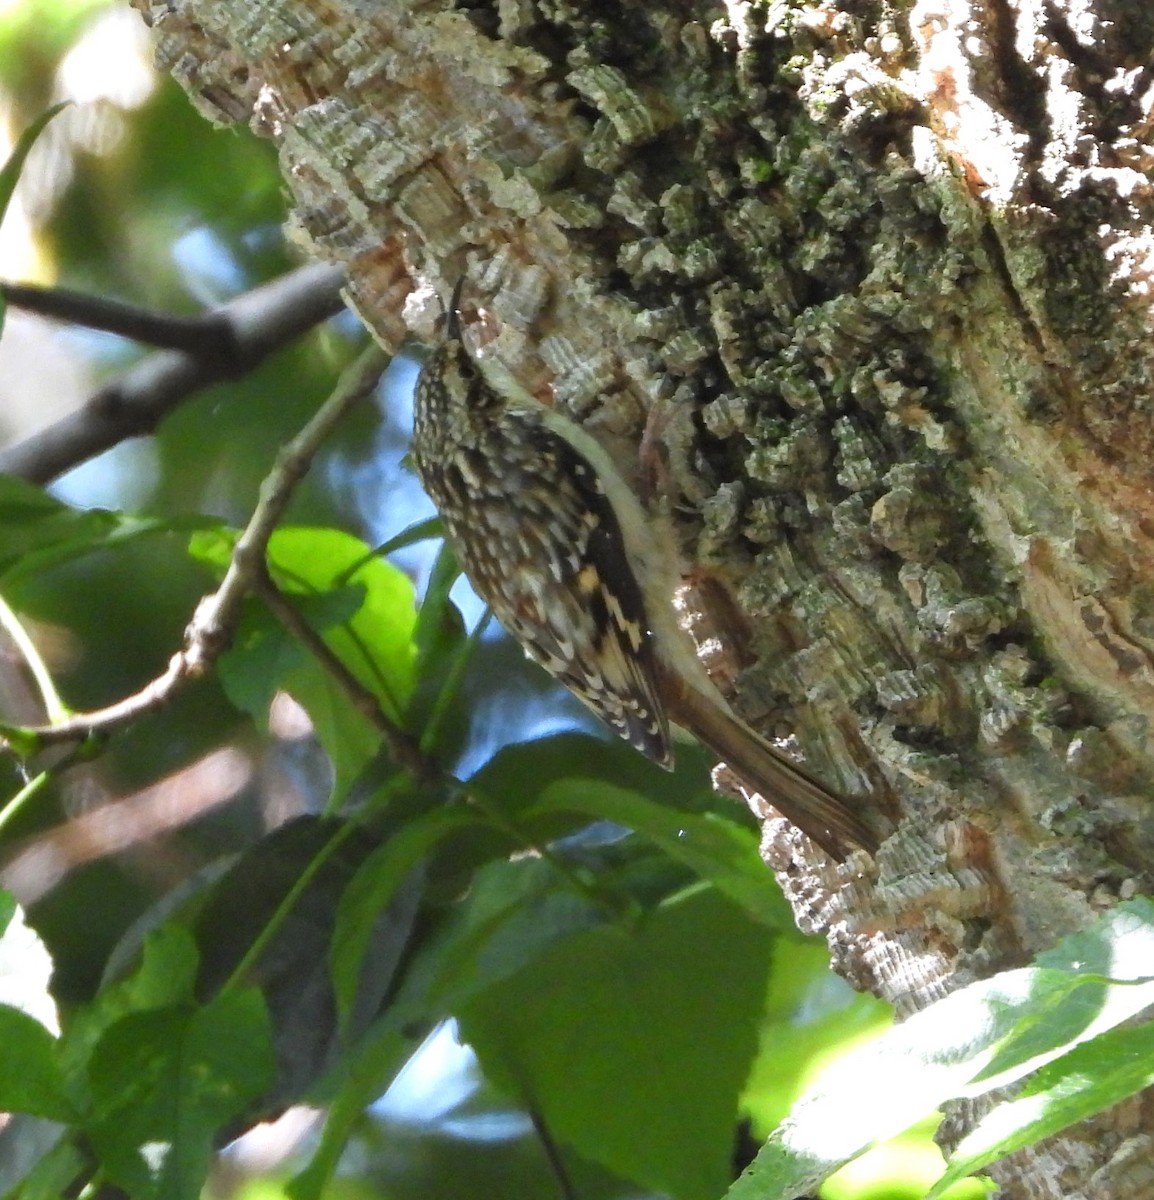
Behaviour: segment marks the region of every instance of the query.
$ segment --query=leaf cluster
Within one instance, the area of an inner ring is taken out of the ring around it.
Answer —
[[[14,1110],[65,1121],[75,1132],[38,1169],[55,1173],[84,1162],[133,1195],[192,1194],[200,1186],[214,1140],[317,1090],[333,1104],[321,1146],[295,1191],[317,1196],[362,1115],[429,1030],[454,1017],[494,1083],[545,1122],[551,1135],[609,1173],[678,1195],[708,1197],[724,1189],[740,1093],[757,1049],[772,946],[789,924],[783,903],[759,859],[752,825],[713,799],[701,774],[674,782],[623,747],[564,732],[500,750],[464,781],[444,769],[459,756],[468,721],[447,718],[458,702],[456,690],[478,645],[449,595],[457,570],[444,549],[420,605],[409,578],[353,536],[327,528],[279,528],[267,546],[268,569],[276,586],[386,716],[413,735],[429,768],[421,775],[401,768],[382,747],[381,734],[325,666],[254,596],[218,671],[226,700],[261,726],[276,695],[289,695],[307,713],[332,769],[327,816],[297,818],[250,848],[221,876],[200,881],[178,906],[162,904],[114,957],[152,978],[157,954],[176,944],[183,958],[166,961],[173,992],[125,1004],[144,985],[107,981],[93,999],[68,1011],[55,1049],[40,1026],[28,1042],[46,1068],[41,1090],[60,1103],[33,1103],[19,1091],[4,1100]],[[29,583],[91,554],[115,555],[143,541],[183,542],[190,560],[218,576],[226,571],[237,535],[211,519],[143,520],[124,514],[76,510],[9,479],[0,488],[0,590],[21,610]],[[273,1058],[275,1071],[244,1066],[245,1088],[225,1088],[199,1049],[220,1040],[215,1021],[236,1019],[235,1034]],[[132,1123],[96,1104],[94,1089],[110,1103],[114,1080],[126,1089],[122,1102],[153,1117]],[[36,736],[10,725],[8,742],[36,762]],[[208,1090],[204,1112],[173,1101],[173,1092]],[[110,1003],[122,1016],[115,1033],[91,1031]],[[152,1091],[104,1070],[116,1056]],[[602,1097],[610,1086],[636,1123],[608,1110]],[[27,795],[4,810],[14,822]],[[56,776],[76,760],[43,768]]]

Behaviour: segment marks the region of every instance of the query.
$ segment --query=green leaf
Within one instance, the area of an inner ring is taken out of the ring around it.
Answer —
[[[411,1054],[412,1030],[424,1031],[474,993],[520,969],[552,941],[603,919],[603,912],[573,893],[571,881],[542,859],[491,862],[474,876],[468,893],[439,934],[417,950],[386,1013],[358,1048],[328,1112],[321,1140],[312,1160],[287,1189],[294,1200],[319,1200],[366,1105],[381,1094]],[[366,942],[375,916],[389,903],[407,874],[438,842],[485,827],[474,813],[436,811],[411,822],[363,866],[357,893],[347,893],[333,970],[345,1012],[351,1005],[362,947]]]
[[[605,922],[607,910],[574,889],[573,882],[548,860],[537,858],[491,861],[474,874],[467,894],[431,943],[425,947],[410,968],[395,1003],[410,1018],[433,1022],[457,1010],[467,999],[527,966],[553,942]]]
[[[146,535],[201,529],[219,524],[214,519],[195,515],[184,515],[165,519],[143,518],[98,509],[80,510],[62,503],[40,488],[13,477],[0,477],[0,578],[7,588],[41,574],[51,568],[98,550],[112,549]]]
[[[51,1033],[32,1017],[16,1008],[0,1004],[0,1043],[3,1068],[0,1072],[0,1111],[20,1112],[55,1120],[66,1121],[74,1117],[57,1057],[57,1042]]]
[[[1033,965],[1069,976],[1069,986],[1040,994],[1029,1018],[1017,1027],[977,1079],[986,1081],[1000,1073],[1015,1073],[1015,1069],[1067,1045],[1073,1045],[1128,1018],[1141,1008],[1141,995],[1154,979],[1154,902],[1147,897],[1139,897],[1116,906],[1089,927],[1058,942],[1054,947],[1037,955]]]
[[[583,931],[553,944],[524,969],[472,998],[459,1013],[463,1035],[476,1050],[489,1077],[523,1099],[540,1116],[553,1135],[583,1155],[647,1187],[690,1200],[715,1200],[727,1182],[738,1097],[756,1049],[758,1023],[764,1004],[771,936],[712,888],[699,888],[661,906],[631,931],[615,926]]]
[[[0,1193],[8,1200],[58,1200],[67,1195],[90,1164],[82,1150],[72,1139],[58,1138],[49,1145],[49,1136],[41,1126],[32,1136],[26,1129],[21,1131],[24,1143],[20,1156],[13,1155],[0,1163]],[[33,1135],[45,1144],[32,1147],[32,1154],[28,1155],[28,1143]],[[10,1160],[27,1156],[24,1162]],[[35,1162],[29,1167],[28,1163],[35,1155]]]
[[[958,1146],[947,1170],[926,1199],[939,1196],[949,1185],[1002,1157],[1102,1111],[1154,1083],[1154,1023],[1111,1029],[1085,1041],[1090,1031],[1125,1020],[1150,995],[1151,981],[1142,974],[1150,969],[1154,947],[1154,904],[1144,897],[1120,905],[1093,927],[1067,939],[1035,960],[1055,967],[1100,968],[1116,978],[1134,977],[1135,983],[1118,985],[1102,974],[1088,972],[1078,978],[1079,986],[1054,993],[1006,1043],[980,1079],[1050,1053],[1055,1045],[1074,1044],[1075,1049],[1040,1068],[1013,1099],[994,1108]]]
[[[445,651],[458,648],[465,635],[464,625],[459,612],[450,600],[450,592],[462,573],[451,545],[444,541],[436,556],[419,610],[414,636],[418,651],[418,670],[423,673],[429,669],[430,663],[442,656]]]
[[[372,551],[373,556],[385,557],[411,545],[443,536],[443,527],[439,517],[430,517],[411,525]]]
[[[18,1112],[56,1120],[69,1120],[73,1112],[60,1062],[58,1041],[45,1025],[56,1025],[56,1008],[49,992],[53,963],[45,947],[24,920],[21,911],[10,893],[0,891],[0,1082],[0,1111]]]
[[[307,678],[310,667],[316,667],[307,650],[264,606],[253,603],[247,608],[234,637],[232,647],[220,658],[218,669],[221,683],[229,699],[237,709],[248,714],[261,731],[266,731],[270,706],[277,691],[288,687],[290,677],[297,673]],[[348,619],[364,601],[363,588],[347,587],[324,595],[300,597],[294,600],[296,608],[313,629],[320,631]],[[366,740],[375,744],[377,736],[373,730]]]
[[[276,531],[269,543],[268,560],[274,579],[352,675],[375,696],[385,714],[400,725],[414,685],[416,611],[412,583],[402,571],[367,554],[365,542],[333,529],[291,527]],[[379,750],[381,733],[355,706],[330,674],[266,613],[248,614],[237,641],[220,661],[221,677],[232,701],[263,723],[272,694],[283,687],[305,708],[336,771],[335,798],[341,797]],[[222,575],[232,554],[233,538],[220,532],[200,533],[190,541],[189,554]]]
[[[94,1002],[77,1010],[65,1028],[62,1040],[62,1061],[70,1074],[83,1072],[95,1046],[110,1027],[130,1014],[179,1005],[191,1000],[196,978],[198,955],[192,933],[181,925],[166,923],[148,932],[141,945],[139,960],[133,973],[102,988]]]
[[[236,856],[206,887],[191,922],[200,956],[196,983],[197,995],[212,995],[228,985],[244,962],[248,974],[243,978],[267,989],[281,981],[289,991],[296,985],[301,1001],[319,994],[318,980],[304,977],[308,972],[323,973],[327,930],[334,922],[337,899],[377,841],[355,823],[303,814],[279,825]]]
[[[527,820],[557,811],[576,812],[629,827],[652,841],[676,861],[682,862],[741,906],[757,920],[777,930],[794,932],[795,926],[789,907],[758,853],[758,841],[754,832],[714,813],[693,813],[671,808],[637,792],[586,779],[568,779],[549,785],[535,804],[524,815]]]
[[[465,706],[452,705],[454,686],[466,663],[466,657],[472,644],[460,613],[448,595],[460,574],[460,569],[449,543],[442,543],[419,608],[414,636],[417,653],[415,672],[417,682],[410,708],[409,727],[421,731],[421,744],[426,753],[436,756],[446,740],[441,734],[449,713],[459,718],[454,734],[461,735],[467,727],[467,713],[457,711]]]
[[[999,1105],[986,1116],[957,1147],[946,1172],[927,1195],[926,1200],[937,1200],[949,1186],[1003,1157],[1092,1116],[1154,1084],[1154,1021],[1132,1028],[1115,1029],[1093,1039],[1040,1070],[1013,1100]]]
[[[174,1005],[190,998],[194,988],[198,963],[198,954],[190,931],[180,925],[166,924],[149,933],[143,944],[140,964],[134,973],[119,986],[125,1005],[138,1010]]]
[[[316,734],[333,767],[333,789],[326,812],[334,812],[366,768],[371,764],[381,748],[381,734],[371,722],[357,709],[331,675],[309,656],[300,666],[286,673],[282,681],[283,687],[308,713]]]
[[[0,171],[0,221],[6,212],[28,155],[40,135],[46,127],[62,110],[70,105],[70,100],[52,106],[36,118],[21,134],[10,156]]]
[[[831,972],[829,950],[821,940],[779,937],[775,944],[774,962],[765,1017],[760,1030],[760,1049],[744,1092],[742,1107],[760,1132],[774,1128],[788,1113],[812,1078],[814,1062],[847,1051],[851,1044],[879,1037],[893,1022],[892,1008],[875,997],[858,993]]]
[[[367,857],[378,847],[378,838],[356,823],[302,816],[282,825],[240,856],[213,888],[195,922],[203,965],[198,980],[198,994],[209,994],[238,980],[258,985],[267,1003],[278,1067],[277,1085],[264,1106],[271,1110],[301,1099],[340,1062],[339,1071],[346,1070],[345,1050],[357,1055],[359,1040],[379,1011],[407,947],[421,896],[421,875],[408,875],[385,911],[377,913],[364,954],[353,970],[349,1018],[343,1030],[338,1029],[330,968],[330,957],[341,899]]]
[[[707,771],[682,770],[681,761],[696,756],[703,765],[709,756],[692,745],[678,746],[678,769],[671,773],[653,763],[618,737],[600,738],[586,733],[569,731],[506,746],[472,777],[487,793],[498,795],[504,792],[517,795],[516,808],[529,807],[550,784],[571,778],[603,781],[656,798],[680,810],[700,811],[723,805],[753,828],[753,824],[736,805],[718,798],[709,784]]]
[[[1093,926],[1038,957],[1045,965],[1005,972],[962,989],[912,1017],[873,1044],[845,1058],[795,1106],[787,1123],[775,1132],[754,1163],[728,1193],[729,1200],[775,1200],[814,1190],[821,1180],[876,1141],[891,1137],[949,1098],[975,1096],[1010,1084],[1154,1003],[1154,980],[1145,975],[1154,959],[1154,905],[1144,898],[1119,905]],[[1108,966],[1114,978],[1083,969],[1086,964]]]
[[[207,568],[219,577],[223,576],[228,567],[239,535],[236,530],[219,523],[216,527],[203,529],[195,531],[188,541],[188,552],[190,557]]]
[[[368,550],[346,568],[345,580],[351,579],[361,567],[376,558],[385,558],[398,551],[420,542],[443,537],[442,525],[439,517],[431,517],[415,523],[380,545]]]
[[[211,1160],[214,1136],[267,1089],[275,1074],[265,1009],[258,991],[250,990],[222,995],[204,1007],[181,1006],[131,1014],[110,1027],[97,1045],[90,1066],[90,1083],[96,1112],[87,1132],[109,1178],[139,1197],[163,1197],[167,1200],[198,1200]]]
[[[391,564],[375,559],[364,560],[365,543],[337,530],[290,528],[278,530],[269,543],[269,564],[275,579],[294,600],[349,593],[348,568],[360,561],[352,586],[363,590],[364,601],[349,618],[322,631],[327,644],[352,674],[375,695],[384,713],[399,724],[412,689],[414,599],[411,580]],[[334,800],[339,799],[377,753],[382,738],[375,727],[354,705],[328,672],[310,656],[284,675],[283,686],[308,712],[320,741],[332,761],[335,774]]]
[[[275,579],[291,594],[319,595],[353,584],[364,588],[364,601],[356,613],[325,638],[348,668],[378,698],[385,713],[398,723],[403,716],[412,687],[414,656],[413,636],[416,614],[412,583],[403,571],[377,558],[363,560],[366,543],[337,529],[290,527],[277,530],[269,544],[269,565]],[[351,565],[360,564],[352,578],[347,574]]]
[[[327,1187],[339,1164],[349,1139],[364,1117],[364,1109],[383,1094],[388,1084],[412,1054],[412,1042],[398,1026],[396,1015],[391,1010],[376,1025],[351,1062],[341,1087],[329,1106],[320,1140],[311,1160],[285,1187],[286,1194],[294,1200],[319,1200],[328,1193]]]
[[[268,609],[251,601],[246,607],[229,648],[217,659],[217,674],[225,694],[235,708],[250,717],[258,730],[267,734],[270,708],[276,693],[287,688],[287,679],[291,672],[308,670],[310,659],[306,648],[287,631]]]
[[[368,856],[343,894],[339,906],[330,959],[332,979],[336,995],[341,1027],[346,1029],[360,986],[362,964],[377,921],[415,869],[426,860],[430,852],[438,843],[455,834],[480,827],[484,824],[474,813],[458,809],[438,809],[411,820]]]

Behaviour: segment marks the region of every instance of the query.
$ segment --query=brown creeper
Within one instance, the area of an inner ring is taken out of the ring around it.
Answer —
[[[422,482],[440,512],[448,536],[473,587],[527,652],[625,739],[662,766],[672,766],[671,722],[689,730],[753,789],[840,861],[847,842],[873,849],[877,842],[855,812],[738,718],[708,678],[674,612],[677,566],[643,507],[598,441],[571,420],[471,358],[462,341],[456,293],[447,316],[446,336],[427,359],[416,388],[412,456]]]

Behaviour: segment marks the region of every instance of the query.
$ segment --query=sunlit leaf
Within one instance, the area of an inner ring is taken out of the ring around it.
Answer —
[[[762,1025],[759,1052],[745,1090],[743,1106],[763,1136],[784,1118],[812,1076],[814,1060],[839,1048],[877,1037],[893,1024],[892,1007],[881,1000],[856,992],[830,970],[828,950],[821,941],[783,935],[777,939],[765,1019]]]
[[[729,1200],[782,1200],[806,1192],[873,1142],[893,1136],[948,1099],[980,1095],[1016,1081],[1154,1004],[1154,979],[1146,974],[1154,960],[1154,905],[1143,899],[1122,903],[1093,926],[1038,957],[1039,966],[1008,971],[961,989],[912,1017],[869,1046],[845,1058],[795,1106],[787,1122],[775,1132],[750,1169],[730,1190]],[[1119,1087],[1126,1070],[1119,1068],[1115,1081],[1104,1088]],[[1111,976],[1098,973],[1096,966],[1110,969]],[[988,1142],[974,1160],[989,1152]]]
[[[1083,1044],[1039,1071],[1014,1099],[996,1106],[957,1146],[946,1172],[925,1198],[935,1200],[950,1186],[1005,1156],[1094,1115],[1154,1084],[1154,1021],[1132,1028],[1114,1029]]]
[[[400,725],[414,685],[416,611],[412,583],[397,567],[367,555],[365,543],[338,530],[291,527],[276,530],[269,544],[268,561],[275,581],[345,667],[377,699],[384,714]],[[381,747],[381,733],[349,697],[339,681],[267,613],[250,614],[232,648],[220,659],[221,676],[234,702],[261,722],[275,690],[288,691],[307,712],[336,772],[335,795],[340,798]],[[232,539],[223,533],[199,533],[190,542],[190,554],[222,575],[232,553]]]
[[[350,579],[347,567],[362,559],[366,547],[362,541],[338,530],[290,527],[277,530],[269,544],[269,565],[275,579],[290,593],[306,595],[326,594],[341,586],[353,585],[364,589],[364,601],[354,615],[327,634],[327,639],[349,669],[377,696],[388,716],[400,722],[412,687],[414,656],[413,635],[416,613],[412,583],[403,571],[377,558],[364,561]]]
[[[17,1112],[58,1120],[69,1120],[74,1116],[56,1054],[56,1038],[32,1017],[17,1009],[0,1004],[0,1043],[3,1067],[0,1071],[0,1111]]]

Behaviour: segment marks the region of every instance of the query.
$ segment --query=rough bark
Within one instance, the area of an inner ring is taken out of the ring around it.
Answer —
[[[247,121],[276,141],[293,199],[292,228],[311,252],[346,264],[354,305],[386,345],[428,330],[461,271],[499,323],[498,351],[511,372],[600,432],[638,445],[645,426],[662,446],[689,563],[708,577],[705,621],[740,667],[734,699],[763,729],[794,729],[811,767],[867,807],[885,845],[838,871],[769,818],[765,849],[806,927],[825,930],[844,974],[909,1013],[962,983],[1020,963],[1122,896],[1150,889],[1154,681],[1154,483],[1149,290],[1154,20],[1148,0],[1009,5],[1000,0],[842,0],[815,7],[648,0],[409,0],[383,4],[336,0],[136,0],[156,29],[160,58],[213,120]],[[996,1168],[1008,1197],[1150,1195],[1151,1155],[1144,1097]]]

